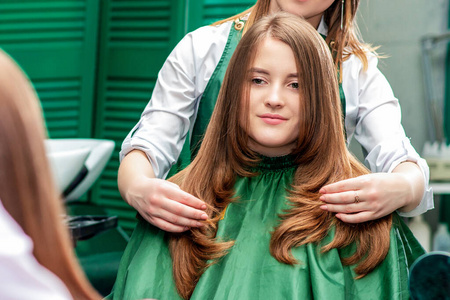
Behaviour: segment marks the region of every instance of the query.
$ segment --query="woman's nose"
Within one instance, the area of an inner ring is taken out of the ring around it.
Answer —
[[[264,102],[265,106],[269,107],[278,108],[283,106],[284,104],[281,88],[276,86],[273,86],[270,90]]]

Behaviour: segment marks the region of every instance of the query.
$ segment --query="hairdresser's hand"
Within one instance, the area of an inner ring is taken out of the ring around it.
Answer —
[[[423,194],[424,189],[423,176],[416,164],[409,162],[401,164],[394,169],[393,173],[375,173],[341,181],[323,187],[319,192],[323,195],[319,198],[325,203],[321,207],[322,209],[336,213],[336,217],[345,222],[352,223],[359,223],[380,218],[398,210],[406,212],[412,210],[419,204]]]
[[[143,218],[155,226],[163,230],[171,232],[182,232],[187,230],[191,227],[200,227],[204,225],[200,221],[208,219],[208,215],[204,211],[206,207],[205,203],[199,199],[181,190],[178,185],[165,180],[155,178],[152,168],[145,154],[139,150],[134,150],[127,155],[123,160],[119,168],[118,179],[118,183],[121,194],[128,204],[134,207]]]
[[[200,227],[204,225],[199,220],[205,220],[209,217],[203,210],[207,208],[204,202],[193,196],[181,190],[178,185],[165,180],[154,178],[145,178],[133,188],[135,189],[128,192],[127,202],[134,207],[145,220],[163,230],[171,232],[182,232],[187,230],[191,227]]]

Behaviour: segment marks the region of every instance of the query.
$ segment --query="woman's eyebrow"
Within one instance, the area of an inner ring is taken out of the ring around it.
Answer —
[[[249,73],[256,73],[266,75],[270,75],[269,71],[265,70],[265,69],[253,67],[249,69]],[[291,73],[289,74],[288,74],[287,78],[298,78],[298,73]]]
[[[269,72],[267,70],[259,68],[250,68],[249,73],[257,73],[267,75],[269,75]]]

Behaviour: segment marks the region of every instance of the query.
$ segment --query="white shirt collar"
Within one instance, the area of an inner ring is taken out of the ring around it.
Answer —
[[[327,36],[328,32],[328,27],[324,20],[324,16],[322,16],[321,20],[317,29],[317,31],[321,34],[325,36]]]

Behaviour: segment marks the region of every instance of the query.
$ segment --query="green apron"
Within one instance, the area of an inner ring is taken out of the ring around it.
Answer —
[[[326,299],[341,300],[350,299],[359,300],[380,299],[401,300],[408,299],[408,275],[409,269],[415,260],[424,253],[423,249],[397,214],[393,213],[393,222],[390,235],[390,247],[386,258],[375,270],[363,278],[355,280],[354,265],[348,266],[341,264],[341,258],[350,256],[354,250],[354,244],[342,249],[333,249],[325,253],[321,253],[321,247],[333,239],[335,233],[333,227],[325,239],[319,243],[309,244],[293,248],[291,253],[300,263],[293,265],[282,264],[271,256],[269,249],[271,233],[280,220],[279,214],[290,207],[286,200],[287,190],[290,186],[297,167],[291,156],[271,158],[264,157],[257,169],[258,175],[254,177],[237,177],[234,190],[237,201],[228,205],[223,216],[218,225],[217,237],[227,240],[234,240],[235,244],[221,260],[208,268],[200,278],[192,295],[191,300],[268,299]],[[149,298],[158,299],[179,299],[172,274],[172,261],[168,247],[167,233],[141,219],[135,229],[122,258],[113,292],[107,299],[128,300]]]
[[[198,151],[204,134],[211,118],[224,77],[230,60],[241,38],[242,32],[234,27],[232,25],[223,54],[206,87],[199,104],[197,116],[191,137],[187,133],[187,137],[177,162],[171,169],[167,177],[168,178],[180,171],[189,165]],[[342,87],[342,83],[339,83],[339,88],[343,118],[343,123],[345,128],[345,110],[346,106],[345,101],[345,96]]]

